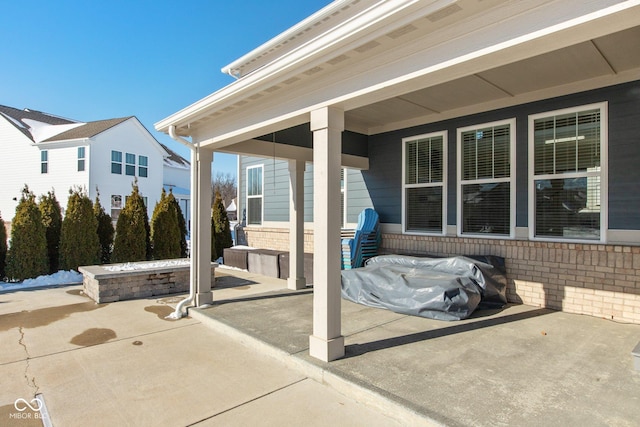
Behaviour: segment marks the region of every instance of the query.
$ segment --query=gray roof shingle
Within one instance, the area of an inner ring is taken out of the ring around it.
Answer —
[[[42,142],[50,142],[86,138],[90,138],[103,132],[135,116],[129,116],[129,117],[110,119],[89,122],[85,124],[61,133],[45,140]]]

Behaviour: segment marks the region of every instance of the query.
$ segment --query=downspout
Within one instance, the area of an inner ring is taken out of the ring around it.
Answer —
[[[167,318],[174,319],[180,319],[183,315],[182,308],[188,304],[193,305],[196,293],[197,281],[197,270],[198,258],[197,247],[198,233],[194,233],[193,229],[198,222],[199,209],[197,207],[197,203],[196,199],[199,193],[198,178],[199,167],[198,158],[200,144],[191,143],[183,138],[176,134],[175,125],[170,125],[168,131],[169,136],[174,140],[184,145],[190,149],[191,155],[191,177],[190,181],[191,187],[190,208],[191,212],[190,237],[191,241],[190,260],[190,292],[187,298],[178,303],[174,312],[170,314]]]

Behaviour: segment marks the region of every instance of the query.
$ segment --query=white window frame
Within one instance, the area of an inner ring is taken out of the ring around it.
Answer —
[[[148,168],[149,160],[148,156],[139,155],[138,158],[138,176],[141,177],[148,178]],[[143,158],[145,160],[145,164],[143,166],[142,162]],[[144,175],[141,173],[144,169]]]
[[[343,211],[342,214],[342,222],[341,227],[345,229],[347,222],[347,197],[348,193],[347,186],[347,182],[348,168],[342,168],[342,177],[341,194]]]
[[[515,239],[516,219],[516,118],[508,119],[485,123],[480,123],[460,128],[457,128],[457,236],[474,237],[490,239]],[[501,126],[507,124],[509,125],[510,146],[509,161],[510,159],[509,178],[497,178],[468,180],[462,181],[462,158],[463,154],[462,145],[462,133],[470,130],[474,130],[491,127]],[[462,201],[463,197],[463,193],[462,189],[463,185],[474,184],[493,183],[496,182],[507,182],[510,184],[509,217],[510,224],[509,229],[509,234],[502,235],[486,233],[463,233],[462,229],[463,223]]]
[[[402,141],[402,202],[401,213],[402,233],[412,235],[432,235],[441,236],[446,235],[447,225],[447,182],[448,170],[447,166],[448,160],[448,131],[445,130],[403,138]],[[408,142],[428,138],[433,138],[436,137],[442,137],[443,141],[442,178],[442,182],[438,183],[406,184],[406,147]],[[442,228],[440,232],[435,232],[412,230],[407,230],[406,216],[407,212],[406,199],[406,193],[408,188],[422,188],[425,187],[442,187]]]
[[[247,212],[246,216],[247,226],[252,226],[256,227],[261,226],[265,223],[264,214],[264,207],[265,203],[264,198],[264,164],[249,166],[246,169],[246,183],[245,187],[246,193],[246,206]],[[261,188],[260,195],[249,196],[249,170],[260,168],[261,172]],[[260,198],[262,201],[261,205],[260,220],[260,224],[249,224],[249,219],[250,215],[249,208],[249,200],[254,198]]]
[[[124,166],[125,167],[124,174],[126,176],[136,176],[136,155],[132,153],[125,153]],[[133,163],[129,162],[129,158],[133,158]],[[132,168],[132,173],[129,173],[129,168]]]
[[[48,162],[49,164],[48,150],[42,150],[40,151],[41,163],[41,169],[40,173],[43,174],[48,174]]]
[[[599,103],[589,104],[549,111],[528,116],[528,164],[529,170],[528,175],[529,189],[528,205],[529,240],[576,243],[606,243],[607,239],[608,209],[608,101]],[[585,239],[544,236],[535,237],[535,181],[542,179],[556,179],[578,177],[588,177],[591,176],[600,176],[600,239]],[[560,174],[535,175],[535,152],[534,139],[535,135],[534,122],[538,119],[551,116],[555,116],[593,109],[600,109],[600,172],[576,172]]]
[[[82,146],[83,147],[77,147],[77,170],[78,172],[82,172],[86,171],[86,147]]]
[[[111,150],[111,174],[115,174],[122,175],[123,173],[123,165],[122,152],[120,151],[115,150]],[[113,167],[114,169],[114,165],[119,165],[120,167],[120,172],[114,172]],[[120,161],[118,161],[114,160],[114,153],[119,153]]]

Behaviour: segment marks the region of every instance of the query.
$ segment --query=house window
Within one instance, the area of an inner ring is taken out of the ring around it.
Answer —
[[[135,162],[135,158],[136,158],[135,154],[127,153],[126,154],[125,158],[126,162],[125,169],[125,174],[131,176],[135,176],[135,168],[136,170]]]
[[[261,225],[263,218],[263,165],[258,166],[247,167],[247,225]]]
[[[458,195],[458,234],[474,234],[488,236],[513,237],[515,218],[515,175],[514,171],[515,163],[515,119],[486,124],[458,129],[458,180],[459,184]]]
[[[403,139],[403,231],[413,233],[429,233],[444,234],[446,199],[445,195],[446,167],[446,132],[432,133]]]
[[[138,162],[139,164],[138,169],[138,173],[139,177],[148,177],[148,157],[146,156],[138,156]]]
[[[111,151],[111,173],[114,174],[122,174],[122,152],[116,151]]]
[[[532,238],[601,240],[603,217],[606,204],[604,178],[606,143],[606,103],[603,103],[529,116],[529,138],[531,182],[530,201],[530,217],[534,220],[530,232]]]
[[[77,152],[77,170],[80,171],[85,171],[85,147],[78,147]]]
[[[116,222],[122,209],[122,196],[120,195],[111,195],[111,215],[112,221]]]
[[[47,174],[48,172],[48,150],[44,150],[40,152],[41,154],[41,174]]]

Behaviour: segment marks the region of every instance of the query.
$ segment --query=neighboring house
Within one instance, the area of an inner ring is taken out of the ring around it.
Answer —
[[[163,184],[164,188],[167,192],[171,191],[178,202],[182,211],[188,230],[190,226],[190,189],[191,171],[190,162],[185,159],[165,145],[161,144],[168,155],[164,160],[164,169]]]
[[[37,197],[53,189],[64,212],[66,208],[70,188],[80,186],[87,190],[90,198],[94,200],[98,188],[102,205],[115,221],[124,205],[127,195],[131,193],[132,184],[136,179],[150,216],[162,192],[164,159],[170,157],[166,151],[134,116],[84,123],[29,109],[22,110],[0,105],[0,157],[3,161],[2,172],[2,193],[0,197],[0,209],[4,220],[11,221],[23,187],[26,183]]]
[[[246,234],[250,245],[287,249],[298,259],[291,261],[290,286],[300,287],[303,241],[313,239],[314,265],[314,330],[310,340],[310,354],[327,361],[345,354],[340,322],[339,234],[343,223],[353,223],[360,208],[373,207],[381,216],[384,251],[441,255],[473,254],[496,255],[507,259],[508,300],[640,324],[640,54],[640,3],[629,0],[564,1],[504,0],[412,1],[338,0],[223,69],[238,80],[156,124],[156,129],[178,136],[190,136],[199,147],[203,172],[214,150],[246,155],[240,159],[238,211],[248,210]],[[208,223],[204,217],[196,225],[204,237],[200,255],[205,262]],[[203,269],[198,291],[203,303],[209,285]],[[337,206],[346,185],[346,219]],[[304,221],[314,223],[305,236]],[[202,201],[211,196],[201,191]]]

